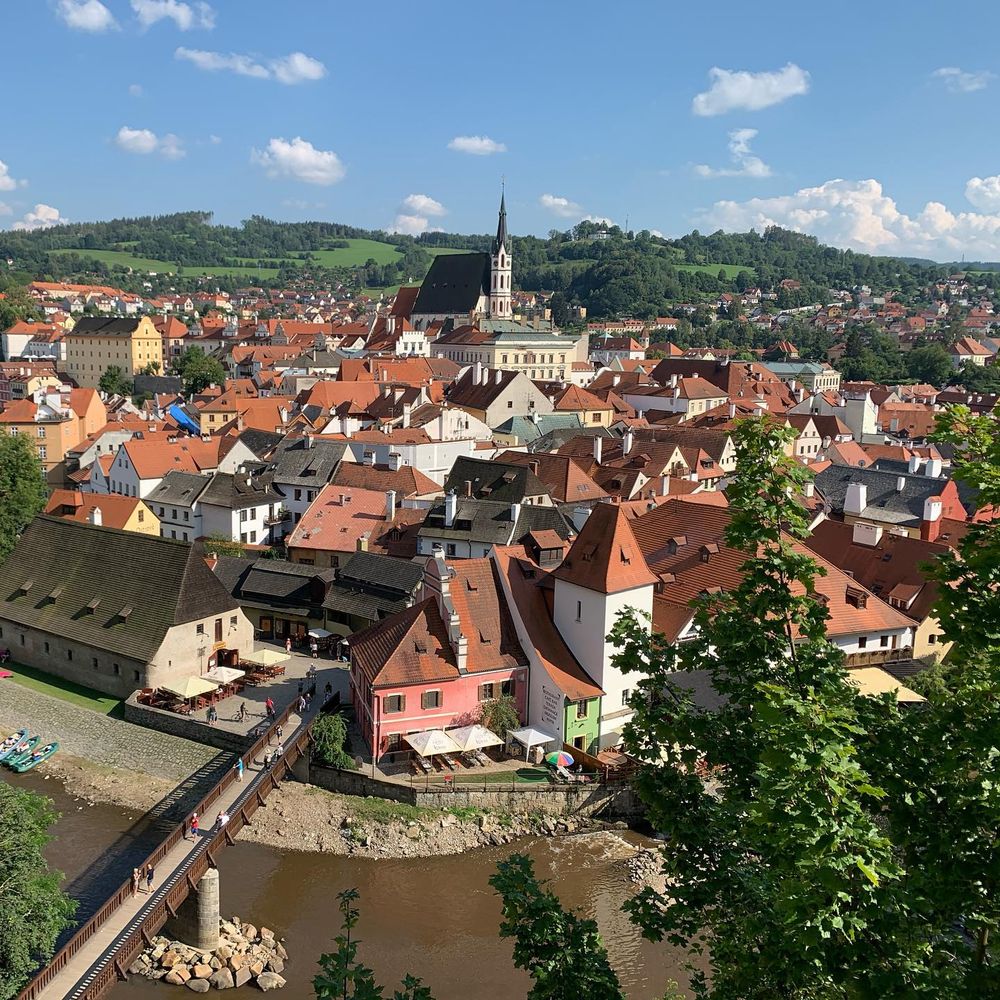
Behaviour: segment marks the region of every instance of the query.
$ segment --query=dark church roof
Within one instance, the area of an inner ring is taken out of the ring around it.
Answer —
[[[490,275],[490,257],[486,252],[443,254],[435,258],[421,286],[412,310],[413,315],[459,315],[471,313],[476,307],[481,295],[488,294]]]
[[[26,528],[13,552],[0,568],[0,618],[139,661],[149,662],[157,653],[170,627],[238,610],[238,605],[205,563],[201,546],[48,516],[39,516]]]

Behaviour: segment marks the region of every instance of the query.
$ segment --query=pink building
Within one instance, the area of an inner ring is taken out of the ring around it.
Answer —
[[[493,563],[489,558],[461,560],[449,566],[439,552],[426,562],[422,598],[417,604],[351,637],[351,686],[356,715],[362,733],[377,758],[388,752],[409,749],[402,740],[405,735],[430,729],[462,726],[477,721],[481,703],[507,693],[515,698],[521,720],[525,720],[528,684],[528,659],[521,645]]]

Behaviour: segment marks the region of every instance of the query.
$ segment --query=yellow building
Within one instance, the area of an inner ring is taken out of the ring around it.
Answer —
[[[149,317],[82,317],[65,337],[66,353],[65,371],[82,387],[97,388],[101,377],[110,366],[117,366],[130,379],[151,363],[155,363],[162,374],[163,368],[162,338]]]

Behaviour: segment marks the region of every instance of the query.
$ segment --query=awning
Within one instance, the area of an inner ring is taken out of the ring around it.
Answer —
[[[324,639],[332,636],[334,633],[322,628],[310,629],[307,636],[317,639]]]
[[[252,663],[265,666],[273,665],[284,662],[289,658],[289,654],[269,649],[257,650],[247,656],[246,660]]]
[[[403,738],[422,758],[444,753],[460,753],[460,748],[452,738],[443,730],[431,730],[407,735]]]
[[[527,750],[534,746],[558,741],[558,737],[545,731],[532,727],[526,727],[518,730],[512,730],[508,733],[509,737],[525,746]]]
[[[463,751],[479,749],[503,744],[503,740],[494,733],[482,725],[477,724],[456,729],[447,730],[447,734],[459,747]]]
[[[887,693],[894,693],[897,703],[920,703],[926,701],[924,697],[901,684],[896,678],[886,671],[878,667],[848,668],[847,675],[848,682],[856,686],[862,695],[875,696]]]
[[[169,684],[161,685],[160,690],[176,695],[183,699],[189,699],[217,690],[218,684],[203,677],[189,676]]]
[[[240,678],[245,675],[245,671],[229,667],[221,666],[217,666],[204,673],[203,678],[217,682],[221,684],[227,684]]]

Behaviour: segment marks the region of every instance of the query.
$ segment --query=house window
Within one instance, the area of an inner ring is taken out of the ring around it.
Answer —
[[[48,641],[44,641],[44,651],[47,655],[50,651],[50,645]]]
[[[421,708],[425,710],[430,709],[436,709],[441,707],[442,701],[442,694],[440,690],[424,691],[421,696]]]
[[[72,661],[73,659],[73,650],[70,648],[66,650],[66,657],[68,661]]]
[[[884,635],[880,637],[880,647],[889,647],[889,635]]]
[[[868,637],[866,636],[861,636],[858,640],[858,645],[859,649],[863,649],[867,647]]]
[[[511,400],[507,402],[507,408],[509,409],[513,409],[513,401]]]
[[[39,446],[38,450],[39,458],[43,461],[47,459],[47,446]]]
[[[141,508],[138,511],[138,522],[143,524],[144,520],[144,512]]]
[[[205,635],[205,627],[203,623],[198,623],[196,626],[196,635]]]
[[[215,642],[221,642],[223,637],[223,620],[220,618],[215,620],[214,626]]]
[[[576,719],[587,719],[589,712],[589,702],[586,700],[576,702]]]
[[[402,738],[400,733],[391,733],[386,735],[386,743],[387,751],[390,752],[398,751],[401,745],[401,740]]]
[[[383,698],[383,710],[385,714],[395,714],[403,712],[405,708],[405,695],[388,695]]]
[[[239,517],[240,522],[246,522],[248,518],[248,510],[244,509],[240,511],[240,519]]]
[[[576,621],[581,623],[582,619],[582,602],[577,600],[576,605]]]
[[[140,681],[140,672],[138,671],[133,671],[133,676],[134,682],[139,683]]]
[[[477,700],[480,702],[491,700],[495,697],[495,685],[492,683],[479,684]]]
[[[92,657],[92,668],[96,670],[99,669],[99,663],[97,658],[96,657]]]
[[[928,637],[929,644],[936,644],[938,638],[936,634],[930,634]]]
[[[230,626],[235,627],[238,623],[238,616],[233,614],[230,618]]]
[[[25,636],[22,632],[19,637],[21,647],[25,645]]]
[[[185,522],[189,521],[189,518],[190,512],[186,510],[183,513],[183,518]]]
[[[501,695],[513,697],[515,693],[515,681],[512,677],[511,679],[501,682],[500,689]]]
[[[176,530],[171,530],[171,536],[172,540],[177,538]]]
[[[622,694],[622,706],[625,707],[629,706],[630,696],[630,689],[623,689]]]
[[[446,551],[448,556],[456,556],[456,545],[453,543],[447,543]]]
[[[573,739],[573,745],[575,749],[582,751],[586,751],[586,737],[582,736],[578,736]]]
[[[119,663],[113,663],[113,674],[119,677],[121,673],[121,669]]]
[[[37,437],[43,440],[46,436],[46,428],[41,426],[37,428]]]

